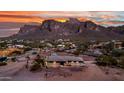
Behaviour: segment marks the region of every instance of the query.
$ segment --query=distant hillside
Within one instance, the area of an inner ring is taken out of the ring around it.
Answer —
[[[22,27],[27,23],[23,22],[0,22],[0,37],[5,37],[13,35],[13,34],[18,32],[20,27]],[[40,25],[37,23],[29,23],[27,24],[34,25]]]
[[[47,20],[43,21],[41,25],[25,25],[22,27],[21,27],[19,32],[18,33],[18,34],[11,36],[11,38],[28,39],[52,39],[65,38],[87,40],[104,40],[119,39],[123,39],[124,35],[124,26],[112,27],[105,27],[98,25],[91,21],[87,21],[83,22],[80,21],[75,18],[69,18],[71,19],[65,22],[60,22],[53,20]]]
[[[4,29],[15,28],[19,28],[25,25],[26,23],[24,22],[0,22],[0,29]],[[27,23],[27,24],[34,25],[40,25],[37,23]]]

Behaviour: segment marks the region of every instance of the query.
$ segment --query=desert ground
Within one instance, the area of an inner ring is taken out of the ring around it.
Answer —
[[[0,80],[3,81],[117,81],[124,80],[124,70],[119,68],[111,67],[101,67],[94,64],[95,58],[90,56],[83,55],[79,55],[84,59],[85,66],[81,67],[67,67],[51,68],[47,68],[49,69],[43,68],[42,70],[35,72],[28,71],[30,70],[25,67],[26,63],[26,60],[24,55],[22,55],[18,57],[19,62],[14,62],[16,63],[11,62],[6,66],[0,67]],[[35,56],[31,55],[31,58],[30,63],[32,62]]]

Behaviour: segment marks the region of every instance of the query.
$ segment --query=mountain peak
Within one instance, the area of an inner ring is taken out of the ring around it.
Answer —
[[[55,20],[44,20],[41,25],[24,25],[24,26],[20,28],[20,30],[18,34],[14,36],[14,37],[18,36],[16,37],[20,36],[20,38],[28,38],[28,37],[32,38],[32,36],[35,40],[35,38],[40,39],[46,38],[50,39],[61,38],[78,38],[89,39],[87,40],[92,39],[107,39],[114,38],[112,39],[118,38],[122,38],[123,35],[124,37],[124,35],[120,34],[124,28],[124,27],[120,26],[122,27],[116,27],[106,28],[102,26],[98,25],[91,21],[90,20],[82,22],[75,18],[68,18],[70,19],[65,22],[59,22]],[[121,28],[122,30],[119,29]],[[117,30],[119,31],[116,31]],[[105,37],[107,38],[104,38]]]

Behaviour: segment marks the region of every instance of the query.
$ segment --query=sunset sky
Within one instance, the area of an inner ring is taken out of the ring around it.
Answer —
[[[124,23],[124,12],[122,11],[117,11],[119,12],[113,11],[115,12],[107,11],[102,12],[98,11],[97,12],[95,11],[82,11],[84,12],[78,11],[60,11],[62,12],[58,11],[0,11],[0,37],[4,36],[8,36],[12,34],[17,33],[19,29],[19,27],[25,24],[36,23],[42,23],[43,20],[48,19],[54,19],[58,21],[64,22],[66,20],[71,17],[76,18],[77,18],[82,21],[90,20],[98,24],[105,26],[114,26],[123,25]]]

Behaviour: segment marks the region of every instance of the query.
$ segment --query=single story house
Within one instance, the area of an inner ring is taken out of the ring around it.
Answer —
[[[74,56],[66,56],[54,55],[50,55],[52,56],[48,56],[47,55],[46,60],[48,63],[53,63],[53,65],[56,64],[60,66],[60,65],[63,66],[69,65],[70,66],[75,65],[82,66],[80,65],[84,64],[84,62],[83,58]]]

